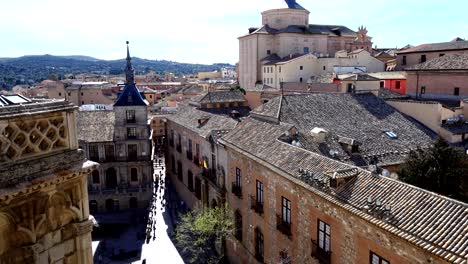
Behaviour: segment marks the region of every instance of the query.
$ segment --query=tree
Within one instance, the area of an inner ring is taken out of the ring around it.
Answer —
[[[226,203],[224,206],[213,208],[207,208],[199,209],[193,212],[189,212],[181,217],[181,221],[177,224],[175,239],[177,247],[180,249],[182,255],[187,263],[218,263],[222,260],[223,256],[218,254],[217,248],[222,248],[224,242],[227,236],[233,234],[234,228],[234,224],[232,211],[228,207]]]
[[[230,89],[232,91],[237,91],[242,92],[245,96],[246,92],[245,89],[241,87],[238,85],[237,86]]]
[[[431,191],[463,201],[468,202],[468,191],[467,187],[468,181],[468,156],[460,149],[452,147],[442,139],[438,139],[434,146],[424,151],[420,150],[410,152],[409,156],[405,163],[401,166],[399,173],[400,180],[427,190]]]

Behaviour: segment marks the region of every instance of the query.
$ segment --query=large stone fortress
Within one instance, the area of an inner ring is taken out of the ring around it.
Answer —
[[[239,37],[239,81],[241,86],[248,89],[254,87],[257,82],[261,80],[261,61],[268,56],[275,54],[282,58],[294,54],[314,53],[319,57],[325,57],[334,56],[337,51],[345,50],[348,52],[358,49],[362,49],[371,53],[372,47],[371,37],[367,36],[367,31],[363,26],[356,32],[344,26],[334,25],[325,25],[309,24],[309,16],[310,12],[293,1],[287,1],[289,8],[275,9],[269,10],[262,12],[262,26],[259,28],[249,28],[249,34]]]
[[[92,223],[89,219],[87,184],[87,175],[97,167],[97,163],[86,161],[83,151],[79,150],[76,133],[75,114],[77,107],[68,102],[62,101],[35,102],[18,95],[0,96],[0,263],[92,263],[91,237]]]

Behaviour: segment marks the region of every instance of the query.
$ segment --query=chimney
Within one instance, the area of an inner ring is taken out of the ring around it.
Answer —
[[[325,142],[328,131],[325,130],[325,129],[317,127],[315,127],[315,128],[311,130],[311,134],[313,138],[314,142],[318,143],[322,143]]]
[[[356,178],[359,173],[359,169],[357,168],[353,168],[351,169],[346,169],[342,170],[325,172],[325,176],[329,177],[330,187],[331,188],[335,190],[338,190],[348,182]]]

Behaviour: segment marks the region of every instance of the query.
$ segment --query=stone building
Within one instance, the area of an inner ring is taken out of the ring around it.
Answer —
[[[313,101],[296,101],[292,95],[283,97],[281,105],[266,103],[262,108],[253,110],[250,117],[243,121],[233,130],[219,140],[227,154],[227,193],[227,201],[234,211],[236,231],[234,236],[227,241],[227,255],[231,263],[383,263],[413,264],[434,263],[467,263],[468,251],[468,237],[466,233],[468,226],[468,205],[343,162],[341,158],[329,157],[326,145],[315,143],[308,145],[300,139],[310,137],[321,141],[323,129],[308,129],[316,125],[322,126],[329,120],[319,112],[315,112],[324,123],[309,118],[305,108],[313,105]],[[336,115],[344,122],[356,122],[353,126],[372,129],[372,124],[382,117],[389,122],[387,129],[397,129],[391,121],[401,115],[395,112],[377,113],[378,105],[364,103],[366,98],[360,98],[369,111],[377,115],[364,123],[357,116],[362,115],[358,110],[350,121],[344,116]],[[369,132],[365,140],[374,141],[377,136],[384,144],[380,146],[374,144],[376,154],[386,149],[386,145],[393,140],[380,130],[379,136]],[[338,139],[342,147],[350,146],[349,153],[353,152],[353,139]],[[397,131],[399,139],[411,135],[409,130]],[[395,150],[379,157],[391,157],[403,150]],[[344,113],[351,109],[341,109],[342,105],[336,105],[337,111]],[[343,94],[341,101],[352,100],[349,94]],[[365,141],[359,148],[367,149]],[[329,98],[320,98],[323,103]]]
[[[249,28],[249,34],[239,37],[239,62],[238,71],[239,85],[245,89],[253,89],[257,83],[262,81],[262,60],[269,56],[276,55],[281,58],[295,54],[305,54],[312,53],[321,56],[329,57],[342,50],[349,52],[358,49],[366,50],[368,52],[372,52],[372,44],[371,37],[367,36],[367,31],[364,27],[360,27],[356,32],[344,26],[334,25],[327,25],[309,24],[309,11],[297,4],[291,5],[287,8],[269,10],[262,12],[262,26],[259,28]]]
[[[463,40],[457,38],[450,42],[436,43],[432,43],[422,44],[417,46],[404,49],[397,51],[397,55],[396,62],[397,63],[396,70],[403,70],[406,68],[411,67],[442,56],[450,54],[468,54],[468,41]]]
[[[450,54],[432,59],[405,69],[407,72],[407,85],[406,94],[411,96],[420,98],[462,100],[460,99],[468,98],[468,48],[466,54]]]
[[[87,160],[82,150],[78,149],[75,115],[77,107],[65,101],[32,101],[18,95],[0,96],[0,242],[0,263],[93,263],[91,244],[91,232],[93,224],[89,217],[87,185],[87,175],[97,168],[98,164]]]
[[[80,111],[78,121],[78,132],[80,145],[85,151],[89,159],[101,163],[100,168],[93,171],[89,178],[88,185],[90,200],[90,210],[94,213],[113,212],[130,209],[134,211],[138,209],[143,209],[147,207],[152,194],[151,186],[152,182],[152,165],[150,132],[148,120],[148,104],[138,91],[133,78],[134,74],[129,53],[127,49],[126,83],[124,89],[113,107],[113,111],[102,110],[92,111]]]
[[[168,144],[166,154],[167,171],[178,193],[191,209],[199,203],[206,206],[216,206],[224,201],[226,168],[227,164],[226,153],[223,149],[218,147],[217,142],[220,137],[236,127],[242,118],[248,114],[249,110],[245,99],[240,92],[227,91],[209,93],[191,105],[185,104],[179,104],[176,113],[167,116],[166,131]]]

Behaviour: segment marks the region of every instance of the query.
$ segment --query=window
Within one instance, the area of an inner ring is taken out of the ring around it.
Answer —
[[[131,160],[137,160],[138,155],[137,152],[137,145],[135,144],[130,144],[127,146],[128,152],[128,159]]]
[[[197,199],[201,200],[201,180],[197,177],[195,177],[195,195],[197,198]]]
[[[439,57],[441,57],[445,55],[446,54],[443,53],[439,54]]]
[[[381,257],[375,253],[371,251],[370,252],[370,256],[369,263],[372,264],[390,264],[390,262]]]
[[[400,89],[401,87],[401,82],[400,81],[396,81],[396,89]]]
[[[262,72],[266,73],[266,67],[263,68],[264,71]]]
[[[131,168],[131,174],[130,172],[131,177],[131,181],[133,182],[137,182],[138,180],[137,168]]]
[[[323,70],[325,71],[326,70],[326,66],[323,66]]]
[[[426,62],[426,55],[421,55],[420,62],[422,63]]]
[[[282,197],[282,222],[287,224],[291,224],[291,201],[284,197]]]
[[[380,88],[384,88],[384,81],[380,81]]]
[[[279,66],[279,73],[281,73],[281,66]]]
[[[303,70],[303,66],[298,67],[301,69],[299,70]]]
[[[179,181],[183,182],[183,175],[182,164],[179,160],[177,163],[177,177],[179,180]]]
[[[93,184],[99,184],[100,182],[100,177],[99,172],[98,170],[94,170],[92,173],[92,180]]]
[[[137,136],[136,131],[136,127],[128,127],[127,130],[127,138],[130,139],[136,139]]]
[[[271,50],[267,50],[267,55],[270,55],[271,54]]]
[[[263,204],[263,184],[262,182],[257,180],[256,183],[256,197],[257,203],[262,204]]]
[[[402,59],[402,65],[406,65],[407,64],[406,57],[407,56],[403,56]]]
[[[299,81],[302,83],[303,82],[303,78],[301,77]]]
[[[83,96],[83,92],[81,92],[81,96]]]
[[[89,145],[89,159],[93,161],[99,161],[99,158],[98,145]]]
[[[421,94],[425,94],[426,90],[426,86],[422,86],[421,89],[420,95]]]
[[[68,92],[68,96],[71,96],[71,94],[72,93]]]
[[[105,154],[106,160],[111,161],[113,161],[115,159],[114,150],[114,146],[112,145],[105,145]]]
[[[126,113],[126,119],[127,123],[134,123],[136,121],[135,116],[135,110],[127,110]]]
[[[200,145],[198,144],[196,144],[196,156],[198,160],[200,156]]]
[[[460,92],[460,88],[459,87],[455,87],[454,90],[454,94],[455,96],[459,96]]]
[[[171,167],[172,173],[176,174],[174,173],[176,173],[176,169],[175,158],[173,154],[171,157]]]
[[[236,185],[237,187],[241,187],[241,169],[237,168],[236,169]]]
[[[320,220],[318,220],[318,247],[323,250],[327,252],[330,252],[330,226],[324,222]]]
[[[263,262],[264,256],[264,238],[262,233],[261,231],[258,227],[256,228],[255,229],[255,257],[259,262]]]
[[[309,47],[304,47],[304,49],[303,49],[305,54],[309,53]]]
[[[58,95],[61,96],[61,95],[60,91]]]
[[[189,191],[193,192],[194,191],[193,180],[193,174],[189,169],[187,173],[188,175],[188,187]]]
[[[237,211],[236,209],[235,214],[235,237],[240,241],[242,241],[242,216],[238,209]]]

